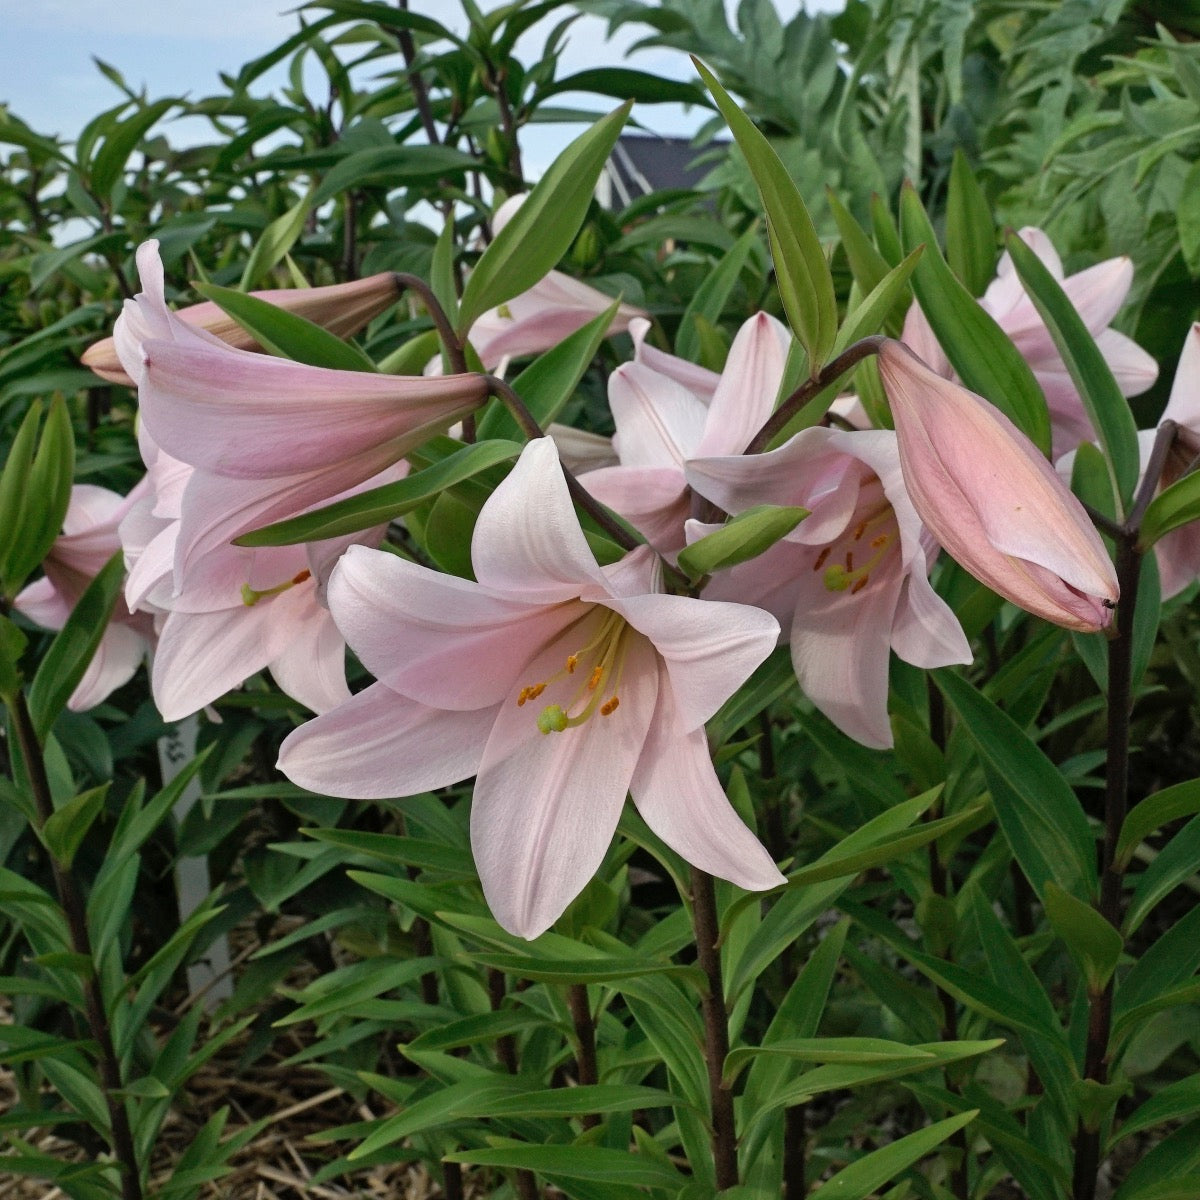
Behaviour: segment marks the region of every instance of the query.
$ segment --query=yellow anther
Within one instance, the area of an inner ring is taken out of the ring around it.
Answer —
[[[606,717],[612,714],[619,706],[619,697],[613,696],[600,707],[600,715]]]
[[[547,684],[543,682],[530,686],[524,687],[518,697],[517,702],[518,706],[522,706],[528,701],[536,698],[542,694],[546,688]]]
[[[881,534],[874,538],[870,544],[873,549],[881,549],[887,546],[891,540],[889,534]]]
[[[566,671],[569,673],[573,673],[576,669],[578,665],[578,654],[570,654],[566,661]]]
[[[599,685],[603,679],[604,675],[604,666],[597,666],[593,670],[588,682],[587,687],[589,691],[594,691]]]

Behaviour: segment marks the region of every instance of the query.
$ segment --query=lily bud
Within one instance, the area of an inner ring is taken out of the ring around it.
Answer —
[[[393,273],[385,272],[363,279],[322,287],[257,291],[250,294],[319,325],[341,338],[353,336],[397,300],[400,290]],[[205,330],[235,348],[254,351],[263,349],[258,341],[214,302],[206,301],[176,311],[174,315],[191,325]],[[81,363],[106,381],[132,387],[136,385],[120,364],[114,340],[111,336],[91,345],[81,357]]]
[[[967,571],[1000,595],[1031,612],[1065,628],[1091,632],[1108,626],[1119,592],[1115,571],[1101,540],[1082,507],[1038,450],[997,408],[960,385],[940,377],[900,343],[888,341],[879,354],[880,373],[894,416],[903,476],[914,507],[934,537]]]

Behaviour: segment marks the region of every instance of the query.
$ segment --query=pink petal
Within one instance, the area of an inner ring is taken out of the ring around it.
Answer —
[[[602,581],[598,566],[579,525],[552,439],[542,438],[528,443],[513,469],[482,508],[472,539],[472,561],[478,582],[503,596],[532,603],[552,603],[577,597],[583,585]]]
[[[578,727],[544,735],[537,727],[537,705],[501,707],[480,765],[472,803],[471,826],[472,848],[487,902],[498,922],[511,932],[532,939],[549,927],[591,878],[606,854],[652,719],[659,690],[654,650],[641,638],[630,636],[620,691],[620,706],[607,718],[597,714]],[[544,678],[558,670],[575,643],[564,637],[557,640],[530,664],[531,677]]]
[[[344,637],[366,667],[387,686],[423,704],[454,710],[496,705],[535,679],[523,677],[540,649],[588,612],[585,606],[573,602],[550,606],[529,604],[496,596],[473,582],[431,570],[383,552],[351,546],[333,574],[329,590],[330,608]]]
[[[635,361],[677,382],[707,405],[711,402],[721,378],[717,373],[657,348],[645,341],[652,325],[647,319],[639,318],[630,322],[629,327],[635,350]]]
[[[131,679],[147,655],[148,646],[144,638],[127,626],[111,623],[102,637],[96,652],[67,703],[70,711],[84,711],[100,704],[115,690]]]
[[[69,602],[48,577],[43,576],[21,590],[13,601],[13,607],[34,623],[46,629],[57,630],[62,628],[70,614],[73,604]]]
[[[396,694],[377,682],[335,709],[301,726],[285,739],[280,750],[278,767],[290,780],[323,794],[365,799],[412,795],[458,782],[475,774],[495,713],[490,709],[450,712],[427,707]]]
[[[773,412],[780,387],[791,339],[790,333],[778,320],[760,311],[744,323],[734,340],[718,386],[708,410],[708,417],[703,434],[690,458],[742,452]]]
[[[345,675],[345,654],[346,644],[331,615],[318,605],[315,587],[303,592],[303,603],[307,610],[298,617],[305,622],[307,637],[289,637],[282,651],[267,664],[273,678],[283,692],[318,714],[330,711],[351,698]]]
[[[663,554],[675,555],[685,545],[684,524],[690,514],[691,500],[684,475],[674,467],[637,467],[615,466],[587,472],[579,480],[593,497],[628,521],[653,546]]]
[[[658,701],[654,720],[630,786],[635,805],[652,830],[693,866],[750,890],[767,890],[786,882],[766,850],[733,809],[716,777],[703,728],[684,733],[678,717],[670,680],[661,674]]]
[[[625,363],[613,373],[609,381],[609,402],[617,429],[614,444],[623,466],[632,467],[674,467],[681,470],[686,459],[692,457],[704,433],[708,410],[699,399],[677,382],[638,363]]]
[[[1154,384],[1158,376],[1158,365],[1154,359],[1131,339],[1113,329],[1105,329],[1095,336],[1096,343],[1113,373],[1122,392],[1127,397],[1140,395]]]
[[[778,623],[767,613],[748,606],[670,595],[645,595],[609,600],[609,607],[626,617],[630,624],[647,638],[664,662],[677,704],[681,727],[689,732],[702,726],[775,648],[779,633]]]

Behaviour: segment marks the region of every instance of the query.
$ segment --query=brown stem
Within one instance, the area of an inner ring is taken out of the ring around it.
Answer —
[[[452,374],[466,374],[468,369],[463,343],[456,333],[444,309],[430,286],[418,276],[407,273],[397,272],[394,276],[397,286],[401,289],[411,290],[419,296],[433,322],[450,361]]]
[[[859,362],[878,353],[887,339],[881,335],[873,335],[851,345],[840,355],[825,366],[816,376],[807,380],[791,393],[775,411],[746,447],[745,454],[757,454],[766,450],[775,436],[783,430],[797,413],[811,400],[818,395]]]
[[[802,1103],[786,1108],[785,1113],[783,1156],[783,1172],[784,1196],[789,1200],[801,1200],[806,1194],[806,1105]]]
[[[1107,758],[1105,780],[1105,830],[1100,867],[1100,894],[1097,910],[1119,932],[1122,922],[1123,897],[1122,870],[1116,851],[1127,808],[1130,722],[1133,698],[1132,648],[1142,555],[1137,548],[1138,531],[1133,524],[1117,539],[1116,571],[1121,596],[1115,620],[1116,632],[1108,644]],[[1108,1058],[1112,1016],[1114,982],[1111,977],[1102,989],[1089,992],[1089,1017],[1085,1050],[1084,1078],[1102,1085],[1108,1082]],[[1073,1200],[1094,1200],[1101,1152],[1100,1130],[1081,1121],[1076,1133],[1073,1190]],[[1131,513],[1130,522],[1145,510],[1144,495],[1152,495],[1156,482],[1148,472]],[[1169,445],[1174,431],[1159,439]]]
[[[461,1164],[454,1161],[442,1162],[443,1176],[443,1190],[444,1200],[464,1200],[463,1172]]]
[[[519,1071],[515,1040],[512,1035],[506,1034],[497,1039],[497,1055],[508,1074],[516,1075]],[[498,1011],[503,1005],[506,993],[506,978],[503,972],[495,968],[488,968],[488,988],[490,1005],[493,1011]],[[521,1200],[539,1200],[535,1176],[530,1170],[518,1169],[515,1173],[514,1183]]]
[[[435,145],[439,144],[439,138],[432,114],[427,86],[420,72],[414,69],[416,50],[411,30],[401,28],[398,33],[398,39],[407,70],[409,83],[413,93],[414,102],[423,128],[430,144]],[[398,0],[398,7],[405,12],[409,10],[408,0]]]
[[[123,1200],[143,1200],[137,1157],[125,1102],[116,1094],[123,1088],[120,1064],[106,1017],[88,930],[85,902],[74,878],[51,853],[49,857],[56,890],[66,919],[73,952],[88,961],[89,969],[81,984],[89,1033],[99,1048],[98,1065],[111,1127],[113,1153],[121,1171]],[[55,812],[52,794],[41,749],[23,692],[18,689],[9,700],[9,707],[35,804],[39,831]]]
[[[594,1085],[598,1082],[598,1069],[595,1038],[595,1025],[590,1006],[586,984],[569,984],[566,991],[576,1039],[576,1067],[577,1081],[581,1086]],[[582,1118],[583,1129],[591,1129],[600,1124],[599,1115],[587,1112]]]
[[[1131,531],[1139,528],[1146,511],[1155,494],[1178,428],[1177,423],[1171,420],[1164,420],[1157,428],[1155,440],[1145,470],[1126,523],[1126,529]]]
[[[358,275],[357,251],[358,192],[351,190],[346,193],[344,201],[345,214],[343,228],[342,274],[346,281],[354,280]]]
[[[728,1016],[725,1003],[719,946],[719,925],[713,876],[693,866],[690,873],[693,903],[692,916],[699,965],[707,978],[707,989],[702,1001],[705,1036],[705,1053],[712,1111],[712,1145],[718,1191],[738,1185],[736,1131],[732,1091],[723,1082],[724,1064],[729,1052]]]

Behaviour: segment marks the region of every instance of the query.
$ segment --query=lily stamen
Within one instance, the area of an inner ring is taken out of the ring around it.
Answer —
[[[259,590],[251,588],[248,583],[243,584],[241,588],[242,603],[248,607],[252,607],[261,600],[284,592],[308,580],[311,576],[311,570],[305,569],[296,574],[293,578],[271,588]]]

